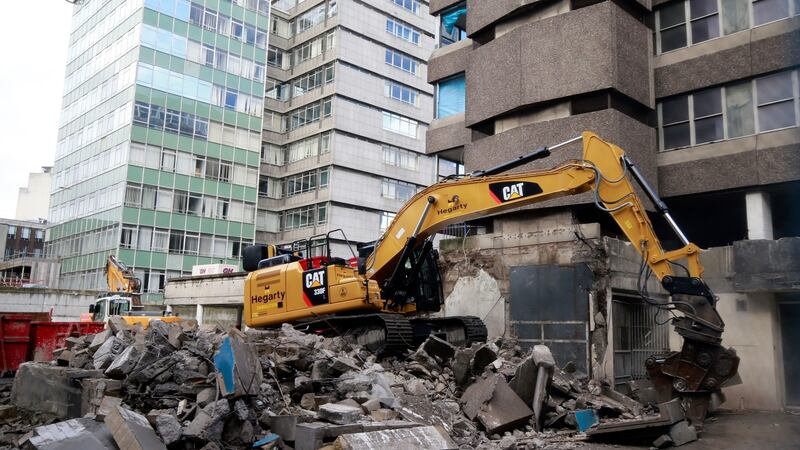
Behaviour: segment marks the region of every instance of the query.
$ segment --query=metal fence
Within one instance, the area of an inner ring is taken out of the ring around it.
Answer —
[[[612,301],[613,308],[612,315],[614,346],[614,369],[615,383],[618,389],[624,386],[628,381],[646,379],[645,360],[653,354],[663,352],[669,349],[669,313],[652,305],[645,303],[640,297],[614,294]],[[659,299],[665,302],[667,299]]]

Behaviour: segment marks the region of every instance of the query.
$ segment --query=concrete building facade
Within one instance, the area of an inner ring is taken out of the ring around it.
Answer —
[[[47,254],[61,258],[61,287],[71,289],[106,290],[103,269],[108,255],[112,253],[131,268],[142,281],[144,302],[160,302],[166,279],[190,273],[193,265],[222,262],[237,265],[242,249],[254,239],[270,5],[268,0],[96,0],[75,3],[51,198]]]
[[[723,343],[740,352],[743,385],[727,389],[729,407],[767,409],[800,406],[800,367],[795,358],[800,317],[796,237],[800,235],[800,108],[797,67],[800,62],[800,4],[790,0],[544,1],[431,0],[430,11],[439,18],[439,47],[429,59],[428,81],[434,86],[436,115],[427,132],[427,153],[463,163],[467,172],[487,168],[542,146],[556,144],[590,130],[625,149],[664,199],[690,239],[706,249],[709,282],[720,296],[719,309],[727,325]],[[606,239],[620,236],[615,224],[584,195],[547,202],[511,215],[493,217],[472,224],[485,227],[489,234],[468,239],[466,245],[503,255],[502,269],[478,273],[481,252],[453,252],[446,277],[449,306],[462,304],[458,293],[472,290],[463,286],[498,284],[483,302],[487,308],[494,298],[506,307],[486,312],[492,317],[504,312],[497,329],[533,342],[572,342],[587,357],[586,370],[615,384],[645,375],[634,368],[641,355],[679,346],[675,335],[661,331],[637,296],[637,265]],[[572,280],[579,280],[587,261],[607,261],[606,266],[589,265],[588,290],[569,294],[588,299],[589,308],[578,306],[566,312],[579,326],[572,331],[549,329],[553,318],[515,317],[516,305],[538,300],[526,295],[521,273],[536,276],[570,267]],[[579,155],[578,144],[519,170],[550,167]],[[679,244],[662,221],[652,217],[666,247],[673,248]],[[471,258],[460,273],[453,263],[456,258]],[[596,330],[598,318],[609,331],[598,334],[586,330]],[[655,333],[660,339],[643,342],[641,333]],[[529,330],[529,323],[541,323],[541,329]],[[654,285],[652,295],[665,295]],[[600,252],[592,259],[586,252]]]
[[[29,173],[27,186],[19,188],[16,208],[15,219],[28,221],[45,220],[48,216],[51,187],[52,187],[52,171],[53,167],[45,166],[40,173]]]
[[[0,253],[3,257],[0,261],[0,286],[14,286],[33,285],[53,287],[58,287],[58,260],[47,256],[45,252],[45,240],[48,224],[43,221],[24,221],[8,219],[0,219]]]
[[[421,188],[435,182],[436,158],[424,154],[426,130],[432,119],[433,91],[427,80],[427,60],[435,45],[435,19],[428,14],[427,4],[416,0],[284,0],[273,2],[265,106],[264,135],[258,209],[257,242],[286,244],[342,228],[351,242],[376,240],[401,205]],[[343,236],[337,233],[331,236],[335,243],[337,256],[351,256],[342,244]]]

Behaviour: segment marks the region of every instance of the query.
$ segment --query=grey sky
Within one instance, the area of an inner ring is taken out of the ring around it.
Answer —
[[[13,218],[15,213],[18,188],[26,185],[28,172],[39,172],[41,166],[53,164],[58,128],[72,9],[72,5],[63,0],[3,1],[3,15],[6,19],[0,29],[1,54],[3,62],[0,76],[0,156],[0,217]]]

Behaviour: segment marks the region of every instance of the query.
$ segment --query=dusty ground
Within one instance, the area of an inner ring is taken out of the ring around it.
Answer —
[[[795,450],[800,449],[800,413],[758,412],[729,412],[715,415],[712,421],[706,423],[705,430],[698,441],[680,447],[681,450],[743,450],[747,449],[770,450]],[[590,449],[605,450],[609,449],[624,450],[639,450],[649,447],[624,446],[591,444],[579,446],[579,449]]]

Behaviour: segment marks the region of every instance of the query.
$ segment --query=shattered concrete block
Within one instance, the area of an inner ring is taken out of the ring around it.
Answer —
[[[111,331],[112,334],[116,335],[122,331],[128,331],[131,329],[131,325],[126,322],[121,316],[110,316],[107,321],[108,327]]]
[[[694,426],[689,425],[688,421],[684,420],[676,423],[669,429],[669,434],[674,446],[680,446],[688,443],[697,440],[697,433]]]
[[[119,450],[109,429],[104,423],[88,418],[78,418],[38,427],[33,430],[26,443],[27,447],[37,450]]]
[[[374,431],[341,435],[336,440],[335,444],[336,449],[349,450],[373,449],[378,450],[416,448],[420,449],[439,450],[457,449],[458,447],[446,433],[434,426]]]
[[[95,353],[112,335],[112,332],[107,329],[99,333],[95,334],[91,342],[88,347],[88,348],[91,353]]]
[[[117,397],[121,397],[122,381],[103,378],[87,378],[81,380],[82,393],[81,396],[81,416],[88,414],[95,414],[103,399],[106,395]]]
[[[403,387],[408,394],[419,396],[427,396],[429,392],[423,381],[419,379],[413,379],[404,383]]]
[[[271,432],[278,435],[285,441],[295,441],[296,433],[296,429],[298,422],[298,416],[292,415],[280,415],[276,416],[270,417],[268,426]]]
[[[56,358],[56,363],[61,366],[70,366],[72,360],[74,356],[74,352],[68,349],[64,349],[64,350],[60,352]]]
[[[318,412],[318,417],[336,424],[344,425],[356,422],[362,417],[362,411],[360,407],[345,405],[328,403],[319,407]]]
[[[640,415],[643,409],[643,405],[635,400],[623,394],[618,392],[609,386],[603,385],[601,388],[601,394],[621,404],[626,408],[630,410],[633,415]]]
[[[164,443],[169,446],[171,444],[179,440],[182,434],[181,425],[177,418],[170,414],[164,414],[162,413],[155,417],[156,428]]]
[[[361,370],[359,366],[355,363],[357,362],[351,358],[339,356],[333,359],[330,366],[332,370],[341,374],[350,371],[357,371]]]
[[[178,362],[177,353],[170,353],[165,356],[159,357],[163,353],[159,350],[152,351],[148,350],[140,357],[134,369],[127,378],[130,383],[141,384],[148,383],[163,373],[169,370]]]
[[[166,446],[157,435],[144,416],[120,406],[117,406],[111,410],[110,414],[105,418],[105,422],[114,438],[115,441],[121,450],[166,450]]]
[[[423,350],[429,355],[437,357],[443,361],[448,361],[454,357],[456,349],[453,345],[435,336],[431,335],[426,340],[419,348]]]
[[[69,363],[69,367],[76,368],[87,368],[90,363],[93,359],[90,353],[88,348],[84,348],[75,351]]]
[[[377,399],[373,398],[361,404],[361,406],[365,413],[368,414],[381,408],[381,402]]]
[[[118,397],[108,396],[104,396],[100,404],[95,413],[96,419],[100,421],[104,421],[105,417],[110,414],[113,409],[122,404],[122,399]]]
[[[471,362],[474,355],[474,350],[471,348],[458,348],[455,353],[452,364],[452,369],[456,383],[460,386],[465,386],[471,375]]]
[[[191,423],[183,429],[183,434],[189,437],[204,440],[219,440],[222,434],[225,416],[230,412],[230,407],[227,399],[222,399],[218,401],[207,405],[197,413]]]
[[[74,349],[76,350],[86,346],[85,340],[81,337],[77,337],[71,336],[65,339],[65,347],[68,349]]]
[[[196,398],[196,402],[201,408],[205,406],[215,400],[216,394],[216,389],[211,387],[203,389],[197,393]]]
[[[80,380],[87,378],[97,378],[102,374],[95,370],[86,370],[55,366],[43,363],[25,362],[19,366],[12,386],[11,397],[11,403],[19,408],[51,414],[61,419],[65,419],[81,417],[82,391]]]
[[[485,370],[483,369],[497,359],[497,354],[493,344],[483,344],[476,350],[472,360],[472,370],[473,374],[479,375]]]
[[[671,438],[668,434],[663,434],[665,435],[662,435],[653,442],[653,447],[660,449],[670,447],[674,444]]]
[[[258,356],[252,347],[248,345],[245,334],[236,329],[232,329],[224,340],[219,350],[214,356],[214,363],[217,369],[217,381],[222,396],[232,395],[236,396],[251,395],[257,395],[263,378],[262,368]]]
[[[344,425],[340,425],[318,422],[298,423],[296,431],[296,438],[294,444],[294,450],[317,450],[324,446],[324,441],[346,434],[377,431],[391,429],[397,429],[418,427],[420,425],[411,422],[401,421],[385,421],[387,422],[364,423],[359,423]],[[400,448],[410,448],[408,446]]]
[[[361,404],[359,403],[355,400],[351,398],[349,398],[335,403],[337,404],[356,407],[361,409]]]
[[[95,369],[100,370],[106,370],[116,357],[116,356],[123,352],[125,346],[124,342],[116,337],[111,337],[102,344],[96,351],[93,356],[93,364]]]
[[[351,392],[367,391],[371,389],[373,384],[373,379],[368,375],[355,372],[349,372],[340,376],[336,384],[336,389],[339,394],[344,395]]]
[[[524,424],[533,416],[533,412],[511,389],[505,381],[503,376],[498,374],[491,374],[469,386],[460,399],[464,414],[471,419],[477,418],[484,426],[489,434],[501,433]]]
[[[397,419],[399,416],[398,412],[390,409],[380,408],[376,410],[370,412],[370,416],[375,420],[380,422]]]
[[[135,346],[131,345],[121,352],[113,361],[109,366],[104,373],[108,377],[114,379],[122,379],[132,371],[138,362],[139,357],[139,353]]]

